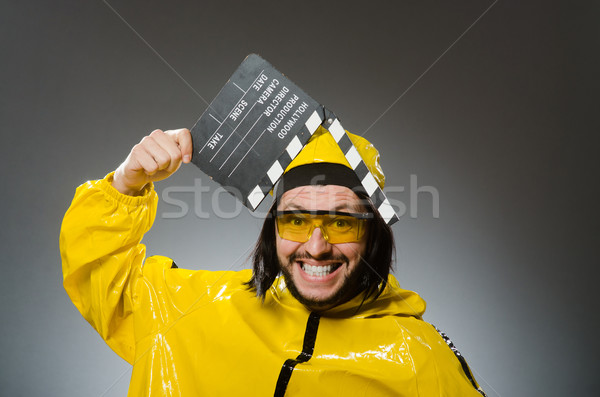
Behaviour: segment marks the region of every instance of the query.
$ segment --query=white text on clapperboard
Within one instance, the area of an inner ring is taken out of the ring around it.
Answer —
[[[279,80],[275,78],[271,79],[263,72],[256,80],[252,86],[253,89],[258,92],[262,91],[255,104],[266,106],[261,114],[266,117],[272,117],[266,129],[271,134],[275,132],[280,139],[284,139],[288,133],[294,126],[302,114],[308,109],[308,105],[305,101],[299,102],[299,98],[297,94],[287,95],[291,92],[288,87],[280,84]],[[249,108],[249,104],[245,99],[241,99],[234,109],[230,113],[229,118],[233,121],[237,121],[245,110]],[[207,144],[207,147],[214,150],[222,139],[223,135],[217,132],[211,138]]]
[[[305,102],[298,103],[299,98],[295,93],[288,97],[289,89],[287,86],[280,86],[279,80],[274,78],[269,81],[269,77],[263,73],[257,79],[253,85],[253,89],[259,92],[263,90],[257,101],[258,104],[266,106],[263,112],[263,116],[270,117],[274,114],[271,121],[267,127],[268,133],[274,133],[281,124],[277,135],[280,139],[284,139],[287,134],[295,124],[299,118],[308,108],[308,104]],[[286,121],[286,116],[290,117]],[[286,122],[282,124],[285,119]]]

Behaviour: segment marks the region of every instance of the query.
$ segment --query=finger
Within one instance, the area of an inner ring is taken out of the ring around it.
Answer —
[[[149,156],[156,162],[157,166],[157,170],[163,170],[168,169],[171,164],[171,157],[167,150],[151,135],[143,138],[141,144]]]
[[[173,136],[168,132],[164,133],[160,132],[155,133],[153,132],[150,136],[154,139],[157,144],[167,153],[170,158],[168,166],[164,168],[167,172],[172,173],[176,171],[179,167],[181,163],[182,159],[182,155],[179,147]]]
[[[132,162],[135,164],[132,166],[132,170],[137,171],[141,171],[147,175],[151,176],[155,174],[159,170],[158,164],[151,153],[147,149],[147,148],[144,144],[140,143],[133,148],[132,153]]]
[[[170,131],[169,132],[173,134],[175,140],[179,146],[180,152],[181,150],[182,158],[184,163],[188,163],[191,161],[193,149],[193,144],[191,134],[188,128],[179,129]]]

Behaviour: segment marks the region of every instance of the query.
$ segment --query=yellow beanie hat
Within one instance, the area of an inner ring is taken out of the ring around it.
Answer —
[[[320,125],[305,146],[289,165],[286,169],[284,174],[294,168],[304,165],[319,163],[327,163],[340,164],[352,169],[352,168],[345,155],[329,131]],[[382,190],[385,183],[385,177],[379,161],[380,158],[378,150],[367,140],[360,136],[352,134],[346,131],[358,153]]]

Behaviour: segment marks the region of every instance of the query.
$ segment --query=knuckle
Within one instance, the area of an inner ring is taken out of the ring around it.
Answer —
[[[162,154],[157,156],[156,157],[156,161],[159,167],[161,167],[161,168],[169,164],[170,162],[170,158],[167,156]]]
[[[151,135],[150,135],[142,138],[142,139],[138,145],[147,145],[152,139]]]
[[[140,142],[132,147],[131,152],[134,155],[138,155],[143,149],[142,150],[142,145]]]
[[[158,169],[158,164],[154,163],[149,163],[145,168],[146,172],[152,174],[159,170]]]
[[[163,132],[159,130],[156,130],[149,134],[148,138],[153,140],[156,141],[160,139],[164,134]]]
[[[176,140],[178,135],[176,131],[169,131],[165,132],[165,135],[171,139],[172,140]]]

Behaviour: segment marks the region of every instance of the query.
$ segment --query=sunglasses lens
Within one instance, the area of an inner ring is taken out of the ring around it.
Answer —
[[[281,215],[277,217],[277,224],[280,237],[289,240],[299,242],[307,242],[312,229],[312,221],[307,215],[301,214],[287,214],[285,215]]]
[[[349,216],[336,216],[334,217],[330,217],[324,225],[327,231],[327,235],[329,236],[329,242],[334,243],[350,242],[359,240],[360,220]]]

